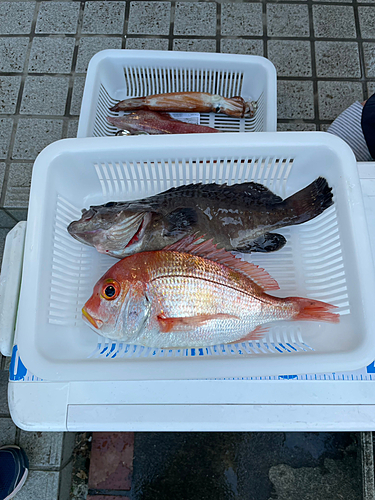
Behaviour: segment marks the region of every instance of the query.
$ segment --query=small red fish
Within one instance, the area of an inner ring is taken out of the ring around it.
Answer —
[[[202,113],[207,112],[223,113],[231,117],[242,118],[246,115],[252,116],[254,111],[251,103],[245,101],[241,96],[236,96],[228,98],[203,92],[177,92],[125,99],[109,109],[112,111],[123,111],[144,110],[164,112],[198,112]]]
[[[188,123],[172,118],[169,114],[150,111],[144,111],[140,110],[140,111],[119,117],[107,117],[107,121],[121,130],[126,130],[132,133],[145,132],[152,135],[163,134],[181,134],[204,133],[218,133],[220,131],[210,127],[201,125]]]
[[[242,261],[223,249],[219,250],[209,240],[197,245],[193,237],[188,237],[161,251],[143,252],[124,258],[107,271],[94,287],[93,294],[82,309],[84,320],[99,334],[114,340],[156,348],[177,348],[200,347],[246,341],[264,337],[267,331],[266,323],[282,320],[298,320],[339,322],[339,315],[330,312],[335,306],[311,299],[296,297],[280,298],[269,295],[266,291],[278,289],[278,284],[266,271],[253,264]]]

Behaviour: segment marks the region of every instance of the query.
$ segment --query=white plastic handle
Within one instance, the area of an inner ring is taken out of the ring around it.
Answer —
[[[12,352],[16,318],[18,305],[22,271],[24,247],[26,228],[26,221],[20,221],[7,235],[4,250],[0,278],[0,350],[4,356],[11,356]]]

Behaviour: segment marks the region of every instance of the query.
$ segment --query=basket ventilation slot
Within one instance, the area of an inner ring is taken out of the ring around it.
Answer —
[[[243,72],[227,72],[203,69],[169,68],[131,67],[125,67],[124,71],[127,96],[137,97],[162,93],[183,92],[207,92],[213,94],[217,94],[227,97],[241,95],[243,80]]]
[[[90,354],[89,358],[139,358],[192,357],[223,356],[233,356],[268,354],[283,354],[288,353],[314,351],[314,349],[305,343],[302,339],[299,329],[292,337],[282,328],[278,328],[279,332],[274,334],[275,340],[271,338],[267,341],[251,342],[246,342],[227,345],[222,344],[203,348],[175,349],[156,349],[122,343],[114,343],[107,339],[100,339],[98,336],[98,343],[96,349]]]
[[[101,185],[103,195],[106,199],[111,196],[118,198],[124,195],[128,196],[137,189],[141,197],[164,191],[174,186],[193,183],[226,183],[230,185],[245,181],[245,180],[263,184],[281,197],[285,197],[285,190],[288,177],[293,165],[293,158],[264,157],[226,158],[210,158],[171,159],[166,161],[160,160],[95,163],[94,166]]]
[[[58,195],[56,206],[56,213],[54,227],[54,240],[51,266],[52,266],[48,320],[52,324],[74,326],[81,323],[81,308],[92,292],[93,282],[92,270],[99,267],[99,273],[103,274],[110,266],[109,262],[114,261],[105,256],[102,260],[90,247],[83,245],[71,237],[67,231],[67,227],[72,220],[80,218],[82,211]],[[104,261],[98,266],[97,260]]]

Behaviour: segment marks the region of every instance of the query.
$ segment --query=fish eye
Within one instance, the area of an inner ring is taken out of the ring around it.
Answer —
[[[117,203],[113,202],[109,202],[105,204],[104,207],[108,208],[112,207]]]
[[[120,292],[120,285],[115,281],[110,281],[106,283],[105,283],[102,289],[102,297],[108,300],[112,300],[118,297],[118,296]]]

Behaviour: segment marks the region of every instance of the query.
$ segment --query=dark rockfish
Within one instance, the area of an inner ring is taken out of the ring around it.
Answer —
[[[135,134],[141,132],[145,132],[152,135],[165,134],[180,134],[203,133],[218,133],[220,131],[210,127],[201,125],[188,123],[172,118],[169,114],[150,111],[144,111],[140,110],[140,111],[119,117],[107,117],[107,121],[121,130],[126,130],[131,133]]]
[[[320,177],[307,187],[284,200],[262,185],[252,182],[233,185],[201,184],[184,185],[144,199],[126,202],[112,202],[99,206],[93,206],[88,210],[82,210],[82,218],[69,224],[68,231],[73,237],[84,243],[95,247],[99,252],[120,258],[139,252],[160,250],[188,235],[202,235],[206,239],[212,239],[223,248],[247,253],[252,252],[268,252],[277,250],[283,247],[286,241],[282,235],[269,232],[287,226],[299,224],[312,219],[320,214],[333,203],[331,189],[324,178]]]

